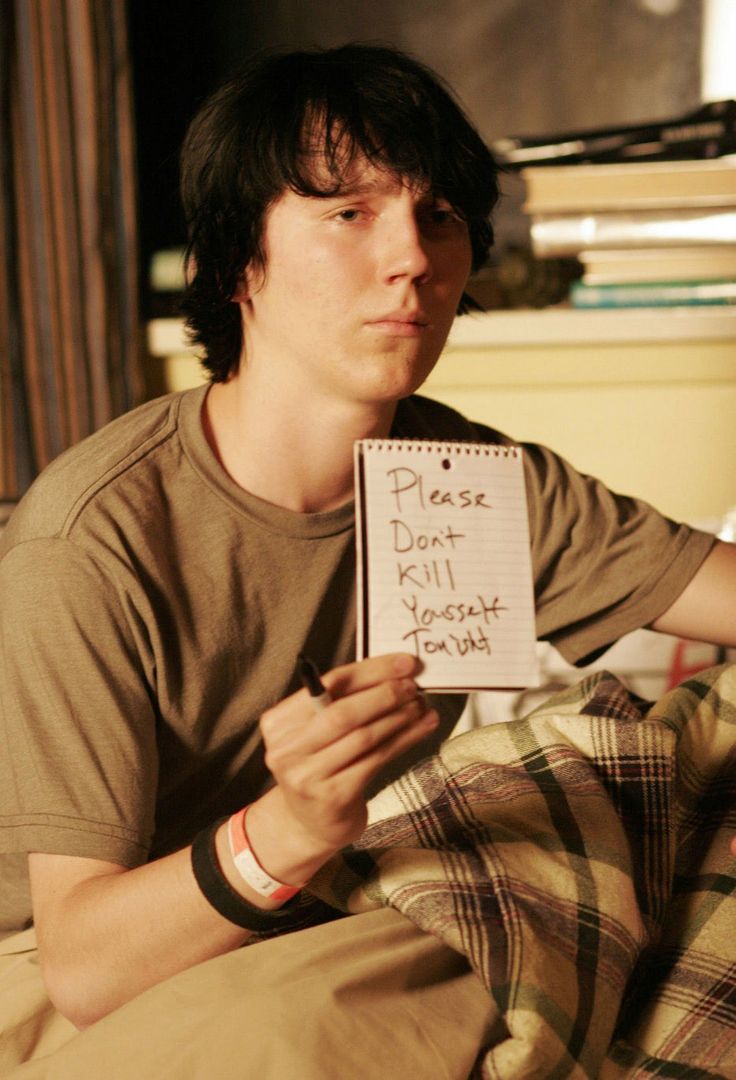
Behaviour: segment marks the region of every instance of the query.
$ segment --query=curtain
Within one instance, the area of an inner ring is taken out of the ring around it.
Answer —
[[[135,193],[135,173],[131,65],[128,51],[125,0],[0,0],[0,330],[0,503],[16,501],[50,459],[144,397],[140,363],[143,350],[139,312]]]

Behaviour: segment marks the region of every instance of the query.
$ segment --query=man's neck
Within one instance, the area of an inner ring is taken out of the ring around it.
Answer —
[[[248,492],[273,504],[301,513],[330,511],[353,498],[353,447],[356,439],[388,436],[396,409],[396,403],[375,406],[341,405],[332,401],[304,403],[279,396],[278,400],[268,400],[236,375],[226,383],[213,384],[208,393],[203,414],[205,434],[219,462],[234,482]]]

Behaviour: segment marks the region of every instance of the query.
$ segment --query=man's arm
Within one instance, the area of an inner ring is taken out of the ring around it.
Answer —
[[[718,542],[683,592],[664,614],[650,625],[652,630],[721,645],[736,646],[736,544]],[[736,857],[736,836],[731,841],[731,852]]]
[[[681,594],[668,610],[650,625],[653,630],[695,640],[724,645],[736,646],[736,544],[719,541]]]
[[[417,661],[407,655],[375,658],[338,668],[324,676],[325,685],[335,700],[317,714],[303,689],[264,714],[262,721],[267,763],[278,783],[248,811],[248,831],[255,855],[272,876],[290,885],[307,880],[332,854],[359,837],[366,825],[365,785],[388,763],[435,730],[439,716],[422,699],[412,678]],[[135,869],[93,859],[37,853],[29,858],[34,915],[44,978],[52,1001],[76,1026],[84,1028],[149,987],[186,968],[240,946],[249,934],[219,915],[201,894],[192,872],[189,848]],[[217,850],[225,877],[249,902],[264,909],[276,905],[248,888],[233,865],[223,825],[217,834]]]

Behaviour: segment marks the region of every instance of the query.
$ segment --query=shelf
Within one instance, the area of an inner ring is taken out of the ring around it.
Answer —
[[[448,348],[523,347],[538,345],[599,344],[621,342],[662,342],[736,339],[736,307],[704,307],[684,307],[582,311],[568,308],[555,308],[536,310],[497,311],[466,315],[455,320],[448,341]]]

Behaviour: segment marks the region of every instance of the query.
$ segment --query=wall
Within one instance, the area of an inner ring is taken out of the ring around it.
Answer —
[[[553,447],[582,471],[602,478],[612,489],[647,499],[665,513],[677,519],[717,526],[727,510],[736,505],[736,350],[736,309],[688,312],[612,311],[584,312],[566,311],[496,313],[457,320],[446,350],[426,384],[426,391],[476,419],[504,430],[515,439],[536,441]]]

